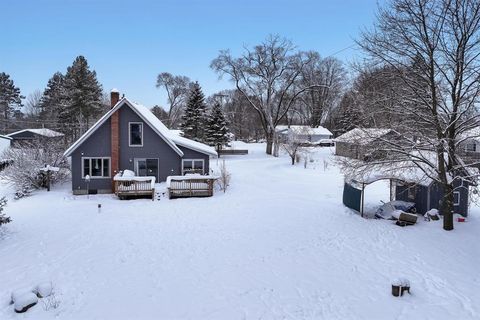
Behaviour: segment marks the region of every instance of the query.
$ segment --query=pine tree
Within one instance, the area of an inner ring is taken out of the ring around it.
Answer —
[[[22,107],[22,103],[21,99],[24,98],[20,93],[20,89],[14,85],[13,79],[12,81],[9,75],[1,71],[0,76],[0,110],[3,124],[2,127],[5,132],[7,128],[8,121],[14,114],[16,110],[18,110]]]
[[[46,88],[43,93],[42,97],[40,101],[40,107],[41,111],[39,115],[41,120],[47,120],[51,121],[52,125],[56,124],[58,122],[58,118],[59,112],[65,108],[66,99],[65,86],[65,78],[60,72],[56,72],[49,80]]]
[[[180,127],[185,137],[201,142],[203,142],[205,133],[206,117],[206,108],[204,95],[200,86],[197,81],[193,85],[189,95],[188,101],[182,120]]]
[[[88,128],[91,121],[96,119],[101,113],[103,108],[102,101],[102,88],[96,77],[96,72],[90,70],[86,59],[82,56],[78,56],[73,63],[67,70],[64,81],[65,91],[65,107],[59,111],[59,118],[64,127],[62,131],[74,139],[79,135],[85,132]]]
[[[218,151],[225,144],[229,141],[228,136],[229,130],[227,126],[227,122],[220,104],[217,101],[213,106],[210,113],[208,118],[206,131],[205,138],[205,142],[210,145],[215,147]]]

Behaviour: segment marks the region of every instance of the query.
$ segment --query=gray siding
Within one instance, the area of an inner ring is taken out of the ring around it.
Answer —
[[[434,183],[429,187],[417,185],[416,188],[415,199],[408,198],[408,185],[400,186],[396,185],[395,199],[405,201],[415,202],[416,206],[417,212],[422,214],[431,209],[440,209],[444,197],[444,193],[439,184]],[[454,213],[460,214],[464,216],[468,216],[468,184],[459,179],[454,181],[454,191],[458,191],[460,194],[460,200],[458,205],[454,205]]]
[[[76,193],[85,193],[87,189],[87,184],[83,178],[82,167],[82,157],[110,157],[111,153],[110,126],[110,119],[106,119],[108,120],[102,125],[88,138],[72,153],[71,158],[72,184],[72,190]],[[112,192],[112,184],[110,178],[95,178],[90,181],[89,189],[93,190],[97,190],[100,192]]]
[[[147,124],[129,107],[125,104],[119,109],[120,115],[119,125],[120,145],[120,156],[119,163],[121,171],[127,169],[134,171],[135,158],[158,158],[159,164],[157,181],[165,181],[168,176],[173,175],[181,175],[181,170],[182,158]],[[86,194],[87,186],[82,176],[82,157],[110,157],[111,153],[110,118],[104,123],[97,130],[74,151],[71,156],[72,182],[72,189],[75,194]],[[135,147],[129,146],[129,122],[139,122],[144,123],[143,128],[143,146],[139,147]],[[98,190],[98,192],[112,192],[112,177],[108,178],[103,178],[91,179],[89,187],[90,190]],[[184,154],[184,159],[203,159],[205,164],[205,173],[209,173],[209,156],[187,148],[179,146],[179,148]]]
[[[120,135],[120,170],[128,169],[134,171],[134,158],[159,158],[159,174],[158,181],[165,181],[168,175],[181,175],[181,158],[166,142],[131,109],[125,105],[119,109],[120,113],[119,131]],[[140,122],[144,123],[143,128],[143,147],[129,147],[129,122]]]
[[[179,147],[184,154],[183,159],[202,159],[204,160],[205,168],[204,167],[205,174],[208,174],[209,172],[209,156],[199,152],[190,149],[184,148],[186,147],[179,146]]]

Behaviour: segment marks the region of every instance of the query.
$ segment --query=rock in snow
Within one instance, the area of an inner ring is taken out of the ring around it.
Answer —
[[[51,282],[42,282],[35,287],[34,292],[38,297],[39,298],[43,298],[47,297],[51,295],[53,290],[53,287]]]
[[[16,313],[22,313],[27,311],[28,309],[37,304],[38,300],[37,296],[32,292],[28,292],[21,295],[15,296],[14,307]]]

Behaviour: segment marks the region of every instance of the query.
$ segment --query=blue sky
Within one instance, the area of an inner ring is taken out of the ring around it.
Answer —
[[[0,8],[3,28],[0,55],[0,71],[10,74],[25,96],[37,89],[43,90],[52,74],[57,71],[64,72],[77,55],[84,55],[107,91],[115,87],[136,101],[151,106],[156,104],[165,105],[165,96],[161,90],[155,88],[156,76],[160,71],[183,75],[199,81],[207,95],[232,86],[227,80],[220,81],[209,65],[221,49],[231,49],[234,54],[240,52],[243,45],[255,45],[271,34],[278,34],[289,39],[302,50],[317,50],[323,56],[327,56],[353,45],[353,40],[362,28],[372,25],[377,5],[377,0],[298,0],[238,1],[202,0],[169,1],[53,0],[0,0]],[[352,48],[337,54],[338,58],[348,62],[360,56],[360,52]]]

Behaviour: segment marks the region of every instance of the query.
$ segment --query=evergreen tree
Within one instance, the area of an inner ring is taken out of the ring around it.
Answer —
[[[52,124],[56,124],[58,120],[58,116],[61,111],[65,108],[66,99],[65,86],[65,78],[60,72],[56,72],[49,80],[46,88],[43,93],[42,97],[40,101],[40,107],[41,111],[39,115],[41,120],[49,120]]]
[[[188,98],[188,102],[184,113],[180,127],[185,137],[201,142],[203,142],[205,133],[206,117],[206,108],[204,95],[198,82],[195,82],[193,85]]]
[[[210,113],[208,118],[205,136],[205,142],[210,145],[215,147],[218,151],[225,144],[229,141],[228,136],[229,130],[227,126],[227,122],[220,104],[217,101],[213,106]]]
[[[12,81],[9,75],[1,71],[0,76],[0,105],[1,119],[3,123],[2,126],[3,130],[6,131],[9,119],[14,115],[15,111],[20,109],[22,105],[21,99],[25,97],[20,95],[20,89],[14,85],[13,79]]]
[[[65,93],[65,107],[59,111],[59,119],[63,126],[63,132],[75,139],[87,130],[91,121],[96,119],[101,113],[103,109],[102,100],[102,88],[96,77],[96,72],[90,70],[86,59],[82,56],[78,56],[73,63],[67,70],[64,81]]]

